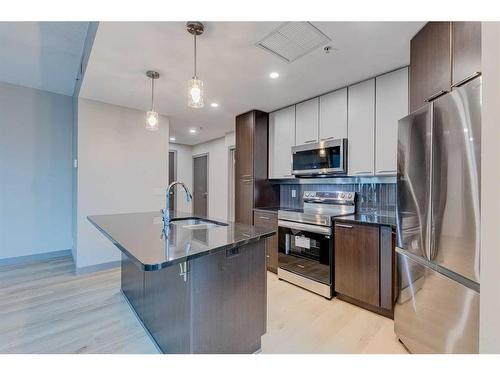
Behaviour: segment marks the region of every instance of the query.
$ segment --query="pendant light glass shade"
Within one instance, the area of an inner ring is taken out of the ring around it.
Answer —
[[[149,131],[157,131],[159,128],[159,117],[157,112],[150,110],[152,111],[147,111],[146,118],[145,128]]]
[[[200,108],[204,107],[204,102],[203,81],[197,78],[198,77],[194,77],[188,81],[188,106],[192,108]]]

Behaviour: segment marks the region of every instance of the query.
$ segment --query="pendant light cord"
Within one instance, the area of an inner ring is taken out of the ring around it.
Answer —
[[[197,78],[197,51],[196,40],[197,36],[195,32],[194,37],[194,78]]]
[[[154,111],[154,78],[152,78],[152,83],[151,100],[151,111]]]

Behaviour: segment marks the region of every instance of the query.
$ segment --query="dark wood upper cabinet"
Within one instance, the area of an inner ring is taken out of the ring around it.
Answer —
[[[481,72],[481,22],[452,22],[452,45],[453,57],[452,61],[453,67],[452,72],[452,84],[456,85],[473,77]]]
[[[279,204],[279,186],[270,184],[268,177],[268,114],[261,111],[253,110],[236,117],[235,185],[235,221],[238,222],[252,225],[253,221],[253,208],[269,206],[274,206]]]
[[[459,85],[481,73],[481,22],[428,22],[412,39],[410,45],[410,111],[414,111],[426,103],[451,90],[453,86]]]
[[[253,169],[254,167],[253,163],[254,155],[253,153],[254,149],[254,137],[253,137],[255,126],[255,113],[251,111],[236,117],[236,151],[235,155],[236,159],[235,168],[235,175],[236,179],[252,179],[254,173]]]
[[[451,22],[428,22],[412,39],[410,45],[410,111],[414,111],[423,105],[428,101],[446,92],[450,91],[451,81]]]
[[[334,236],[335,240],[335,291],[343,295],[372,306],[380,307],[380,269],[379,230],[378,226],[349,224],[345,223],[336,223]]]

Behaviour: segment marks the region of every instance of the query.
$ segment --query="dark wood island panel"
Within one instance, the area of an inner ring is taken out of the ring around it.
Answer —
[[[265,239],[247,245],[213,253],[155,271],[144,271],[135,265],[124,254],[122,261],[122,291],[163,353],[252,353],[260,349],[261,337],[266,331],[266,310],[267,309]]]

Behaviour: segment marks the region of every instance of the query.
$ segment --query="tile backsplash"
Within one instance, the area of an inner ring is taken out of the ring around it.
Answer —
[[[371,212],[375,210],[379,211],[395,211],[396,207],[396,183],[354,183],[352,184],[286,184],[280,185],[280,206],[290,208],[302,208],[303,204],[302,196],[304,191],[352,191],[356,192],[356,204],[357,212]]]

